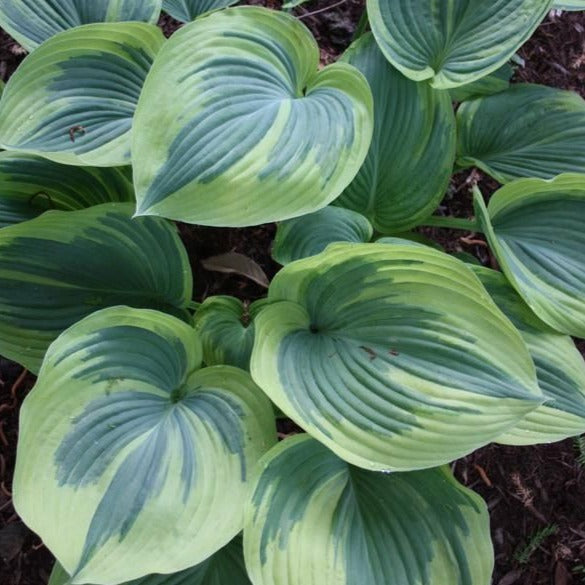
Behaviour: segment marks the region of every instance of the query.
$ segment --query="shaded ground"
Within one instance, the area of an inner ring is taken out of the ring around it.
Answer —
[[[520,448],[491,445],[454,464],[455,473],[462,482],[483,495],[490,509],[496,558],[494,585],[585,585],[585,441],[568,440],[554,445]],[[10,493],[16,446],[18,408],[35,381],[18,366],[0,358],[0,585],[46,585],[52,562],[51,556],[36,536],[26,529],[13,510]],[[233,251],[249,255],[271,277],[279,267],[271,260],[269,252],[275,225],[241,229],[202,228],[181,224],[179,230],[190,256],[195,278],[195,294],[198,301],[215,294],[229,294],[251,300],[265,295],[264,289],[247,278],[207,271],[200,262],[210,256]],[[549,17],[519,53],[526,63],[516,74],[516,80],[543,84],[579,91],[585,98],[585,13],[565,13],[560,17]],[[310,2],[293,10],[311,29],[320,44],[322,61],[329,64],[348,45],[361,12],[361,3],[350,0],[328,11],[317,12],[336,2]],[[492,262],[480,235],[428,227],[423,232],[449,249],[473,253],[485,264]],[[440,212],[461,217],[470,217],[473,213],[468,188],[469,171],[455,176]],[[6,80],[23,57],[20,48],[0,30],[0,78]],[[482,191],[489,194],[498,186],[491,179],[478,175]],[[179,24],[164,16],[160,24],[168,36]],[[281,4],[275,0],[249,0],[276,7]],[[581,341],[580,348],[585,356],[585,343]],[[282,427],[285,432],[294,432],[293,428]]]

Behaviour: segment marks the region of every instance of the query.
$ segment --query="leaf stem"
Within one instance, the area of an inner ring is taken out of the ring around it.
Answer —
[[[421,225],[444,228],[454,229],[464,231],[477,232],[482,233],[481,227],[478,221],[474,219],[459,218],[446,216],[432,216],[423,221]]]
[[[352,38],[352,43],[359,38],[365,33],[367,28],[369,24],[367,9],[364,8],[363,12],[357,25],[356,29]]]

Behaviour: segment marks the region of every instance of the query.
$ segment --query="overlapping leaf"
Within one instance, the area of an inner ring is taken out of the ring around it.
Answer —
[[[133,22],[129,23],[105,23],[87,25],[63,32],[51,38],[26,58],[8,82],[0,103],[0,142],[5,149],[37,154],[68,165],[117,166],[130,164],[130,136],[133,116],[144,81],[154,58],[164,41],[163,31],[152,25]]]
[[[122,585],[251,585],[244,563],[241,538],[237,537],[222,549],[201,563],[186,570],[168,575],[151,575],[128,582]],[[57,561],[54,567],[48,585],[68,585],[69,576]]]
[[[554,2],[553,8],[571,11],[585,10],[585,0],[561,0]]]
[[[244,371],[226,366],[200,369],[201,344],[193,329],[176,318],[151,310],[114,307],[92,314],[63,333],[49,349],[36,385],[22,406],[13,500],[20,516],[43,540],[76,584],[101,584],[119,583],[154,573],[175,573],[202,562],[229,542],[243,527],[243,504],[258,460],[276,440],[271,404]]]
[[[535,179],[518,180],[500,189],[491,199],[486,210],[480,193],[475,196],[476,213],[480,218],[491,247],[502,269],[515,289],[540,319],[559,332],[579,337],[585,337],[585,175],[567,174],[550,181]]]
[[[457,113],[458,131],[458,165],[462,167],[477,166],[503,184],[517,178],[529,177],[550,178],[565,172],[585,173],[585,101],[576,93],[543,86],[527,84],[515,84],[502,93],[463,103]]]
[[[416,81],[430,80],[431,85],[441,89],[452,88],[472,82],[496,70],[505,63],[530,36],[544,18],[552,5],[553,0],[502,0],[495,2],[479,0],[367,0],[367,9],[372,30],[381,49],[389,61],[405,75]]]
[[[3,0],[0,4],[0,25],[24,47],[30,51],[54,35],[65,30],[86,24],[102,22],[131,21],[156,22],[160,13],[162,0]]]
[[[191,298],[192,278],[187,256],[174,227],[169,222],[156,218],[131,219],[132,205],[111,203],[79,211],[50,211],[35,219],[0,230],[0,354],[21,363],[33,371],[37,371],[48,346],[62,331],[86,315],[104,307],[120,304],[157,309],[187,317],[186,308]]]
[[[33,218],[49,209],[72,210],[81,209],[109,202],[134,201],[134,193],[129,168],[108,168],[74,167],[62,165],[34,155],[10,152],[1,152],[0,157],[0,228]]]
[[[416,225],[434,211],[445,194],[455,159],[455,119],[448,93],[432,89],[428,84],[419,84],[406,78],[389,64],[378,48],[372,35],[368,33],[353,45],[343,58],[362,72],[370,84],[374,98],[375,128],[372,142],[367,158],[359,173],[335,204],[357,211],[367,217],[377,230],[387,233],[404,231]]]
[[[296,260],[317,254],[324,250],[329,244],[337,242],[368,242],[373,234],[373,228],[369,221],[361,214],[344,208],[329,206],[311,214],[283,222],[278,225],[276,234],[272,249],[272,257],[279,263],[283,265]]]
[[[474,98],[496,94],[506,90],[510,87],[510,80],[515,72],[509,63],[506,63],[496,71],[472,83],[457,87],[449,90],[449,94],[452,100],[456,102],[463,102]]]
[[[239,0],[163,0],[163,9],[174,18],[183,22],[189,22],[202,15],[234,4]]]
[[[346,64],[334,64],[317,72],[320,50],[307,28],[290,15],[256,7],[240,7],[223,10],[197,20],[176,32],[159,54],[146,82],[137,110],[134,128],[133,156],[139,163],[134,168],[138,215],[157,215],[203,225],[234,226],[251,225],[299,216],[320,209],[335,199],[355,176],[367,153],[372,133],[372,98],[367,82],[356,69]]]
[[[251,375],[278,407],[294,421],[350,463],[375,470],[405,470],[430,467],[452,460],[498,437],[542,402],[532,361],[519,333],[498,309],[473,273],[462,262],[430,248],[416,245],[370,244],[334,244],[321,254],[289,264],[278,273],[270,285],[269,303],[256,318],[256,337],[251,362]]]
[[[262,300],[249,304],[245,304],[236,298],[228,296],[214,296],[205,300],[198,310],[195,316],[195,327],[198,332],[202,342],[204,361],[208,366],[226,364],[248,370],[254,339],[255,329],[254,318],[266,301]]]
[[[521,333],[535,363],[538,382],[547,402],[530,413],[511,430],[497,441],[511,444],[530,444],[554,441],[585,433],[585,361],[570,337],[558,333],[541,321],[524,302],[501,273],[482,267],[474,267],[473,269],[496,303]]]
[[[489,585],[493,566],[493,552],[490,539],[487,507],[480,497],[458,484],[447,468],[404,473],[381,474],[351,466],[316,441],[303,434],[280,443],[263,460],[263,471],[257,482],[246,515],[244,542],[246,563],[254,585],[429,585],[434,584]]]

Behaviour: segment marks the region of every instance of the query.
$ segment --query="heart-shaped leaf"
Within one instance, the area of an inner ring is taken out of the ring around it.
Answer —
[[[337,242],[369,242],[373,234],[373,228],[369,221],[361,214],[344,208],[329,206],[311,214],[279,223],[272,249],[272,256],[275,261],[283,265],[296,260],[315,255],[323,251],[329,244]]]
[[[174,18],[182,22],[189,22],[202,15],[234,4],[239,0],[163,0],[163,9]]]
[[[196,312],[194,323],[202,342],[203,350],[203,360],[208,366],[225,364],[248,370],[254,341],[255,328],[254,319],[261,307],[267,302],[263,299],[250,304],[244,303],[238,299],[228,296],[214,296],[205,300]]]
[[[153,573],[175,573],[201,562],[228,543],[242,529],[244,503],[258,460],[276,440],[272,406],[246,372],[228,366],[200,369],[201,346],[195,330],[175,318],[155,311],[115,307],[92,314],[63,333],[49,348],[36,385],[22,406],[13,499],[20,516],[43,540],[75,583],[116,584]]]
[[[470,83],[496,70],[512,57],[515,52],[532,34],[551,8],[553,0],[500,0],[496,2],[480,0],[367,0],[367,9],[372,30],[381,49],[389,61],[405,75],[416,81],[430,80],[431,85],[441,90]]]
[[[408,79],[388,63],[378,48],[372,35],[368,33],[351,46],[343,58],[362,72],[370,84],[374,98],[375,130],[368,155],[357,176],[335,203],[365,215],[379,232],[394,233],[410,229],[433,212],[446,192],[455,159],[456,138],[455,134],[456,124],[449,93],[435,90],[427,84],[421,84]]]
[[[162,0],[5,0],[0,3],[0,25],[24,47],[30,51],[59,32],[86,24],[104,22],[127,21],[139,21],[156,23],[160,13]]]
[[[578,337],[585,337],[585,175],[566,174],[550,181],[535,179],[518,180],[498,190],[492,197],[486,209],[480,193],[476,192],[475,200],[476,214],[480,219],[491,247],[502,269],[516,290],[537,316],[554,329],[560,332]]]
[[[496,440],[501,443],[520,445],[549,442],[560,440],[585,433],[585,361],[570,337],[556,332],[543,322],[535,315],[511,286],[502,274],[484,267],[474,266],[474,270],[494,301],[520,332],[535,363],[538,382],[544,396],[548,401],[530,413],[511,430]]]
[[[63,32],[51,38],[26,58],[8,82],[0,103],[0,142],[5,149],[37,154],[68,165],[117,166],[130,164],[130,135],[134,113],[143,84],[154,58],[164,41],[163,32],[152,24],[134,23],[105,23],[87,25]]]
[[[138,163],[134,168],[138,215],[157,215],[197,224],[224,226],[252,225],[299,216],[320,209],[335,199],[355,176],[367,153],[372,133],[372,97],[367,82],[356,69],[346,64],[335,64],[318,71],[319,51],[316,42],[306,27],[291,15],[257,7],[228,8],[197,20],[176,32],[159,54],[147,79],[137,109],[134,128],[133,156]]]
[[[501,435],[542,402],[532,361],[518,332],[495,305],[475,275],[462,262],[429,247],[414,245],[371,244],[332,244],[324,253],[286,265],[274,278],[269,288],[268,303],[255,319],[256,335],[250,370],[255,381],[284,413],[349,463],[376,470],[408,470],[435,466],[459,457]]]
[[[263,470],[255,486],[251,502],[246,511],[244,546],[247,567],[254,585],[455,585],[488,585],[491,581],[494,555],[490,538],[488,509],[480,497],[458,483],[446,467],[415,472],[382,474],[351,466],[316,441],[304,434],[278,444],[262,460]]]
[[[109,202],[134,201],[134,192],[129,168],[108,168],[74,167],[62,165],[37,156],[11,152],[1,152],[0,157],[0,228],[34,218],[48,209],[71,210],[81,209]]]
[[[537,85],[515,84],[506,91],[462,104],[457,113],[458,133],[458,154],[457,164],[461,167],[477,166],[504,184],[516,178],[530,177],[551,178],[565,172],[585,173],[585,101],[576,93]]]
[[[186,309],[191,299],[192,277],[187,255],[174,227],[168,222],[155,218],[131,219],[132,205],[111,203],[79,211],[50,211],[35,219],[0,230],[0,354],[21,363],[34,372],[38,369],[48,346],[63,330],[90,313],[105,307],[122,304],[146,308],[154,308],[188,318]]]
[[[237,537],[233,541],[201,563],[195,566],[180,572],[166,575],[151,575],[128,582],[122,585],[251,585],[244,563],[241,537]],[[48,585],[69,585],[69,576],[58,562],[54,566]]]

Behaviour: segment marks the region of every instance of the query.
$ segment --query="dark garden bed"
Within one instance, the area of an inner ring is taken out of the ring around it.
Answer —
[[[585,440],[566,440],[552,445],[519,448],[491,445],[454,464],[456,475],[464,484],[480,493],[488,503],[492,520],[492,533],[496,554],[494,585],[585,585]],[[19,366],[0,358],[0,585],[45,585],[51,569],[52,557],[39,539],[26,528],[15,513],[11,501],[11,481],[15,458],[19,406],[34,383],[34,378]],[[251,301],[264,295],[265,290],[248,278],[204,269],[201,261],[218,254],[237,252],[253,258],[270,279],[279,267],[270,257],[270,247],[275,231],[274,225],[240,229],[204,228],[181,224],[180,234],[189,253],[195,277],[196,301],[217,294],[228,294]],[[518,80],[579,91],[585,98],[585,12],[550,16],[519,53],[526,63],[515,75]],[[362,10],[362,4],[348,0],[327,10],[326,2],[309,2],[294,11],[311,28],[321,46],[323,63],[332,62],[348,45]],[[448,249],[472,253],[487,265],[493,262],[480,236],[463,232],[427,227],[424,234],[437,240]],[[467,218],[472,212],[468,178],[469,172],[457,174],[441,208],[447,214]],[[0,30],[0,77],[6,81],[23,57],[23,50]],[[176,23],[164,16],[160,24],[168,35],[176,28]],[[481,187],[488,193],[496,187],[492,180],[481,178]],[[277,6],[276,2],[253,2]],[[280,428],[284,435],[292,429]],[[585,342],[579,347],[585,355]]]

